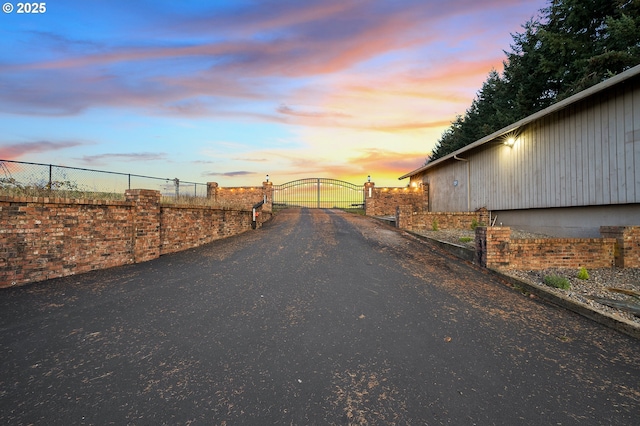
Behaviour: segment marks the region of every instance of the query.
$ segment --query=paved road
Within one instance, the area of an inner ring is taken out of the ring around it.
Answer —
[[[332,211],[294,210],[282,212],[262,229],[150,262],[0,291],[0,424],[326,424],[483,424],[637,424],[640,414],[640,342],[568,312],[523,296],[481,270],[367,218]]]

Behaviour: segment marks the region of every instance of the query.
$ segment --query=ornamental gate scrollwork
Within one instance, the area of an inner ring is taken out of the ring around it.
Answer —
[[[274,208],[298,207],[313,208],[333,208],[346,209],[363,208],[364,202],[364,189],[362,185],[357,185],[347,182],[339,180],[326,178],[307,178],[289,182],[281,185],[273,185],[273,204]]]

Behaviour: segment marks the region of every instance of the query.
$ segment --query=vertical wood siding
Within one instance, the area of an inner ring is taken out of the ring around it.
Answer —
[[[529,124],[522,131],[514,146],[509,148],[498,139],[459,156],[470,160],[470,177],[471,199],[469,210],[485,207],[491,210],[503,210],[636,203],[640,203],[640,78],[634,78],[569,106]],[[442,166],[427,170],[423,179],[431,185],[431,211],[467,211],[467,163],[451,160]],[[453,180],[458,180],[458,187],[453,186]]]

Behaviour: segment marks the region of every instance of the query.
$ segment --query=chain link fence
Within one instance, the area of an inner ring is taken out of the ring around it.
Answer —
[[[147,189],[158,190],[164,197],[173,198],[196,197],[207,198],[207,183],[183,181],[177,178],[163,178],[114,172],[36,163],[5,160],[0,160],[0,195],[33,196],[52,196],[68,198],[108,199],[123,200],[125,189]]]

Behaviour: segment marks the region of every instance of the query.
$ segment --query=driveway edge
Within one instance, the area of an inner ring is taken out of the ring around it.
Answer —
[[[527,293],[532,294],[541,299],[571,311],[603,325],[640,340],[640,326],[625,319],[616,317],[608,314],[597,311],[585,304],[556,294],[539,285],[527,282],[504,274],[498,270],[487,268],[482,268],[483,270],[488,271],[493,275],[506,282],[515,289]],[[425,240],[450,253],[463,260],[470,262],[477,267],[481,267],[473,262],[474,256],[473,250],[457,245],[438,240],[406,230],[402,230],[408,234],[421,240]]]

